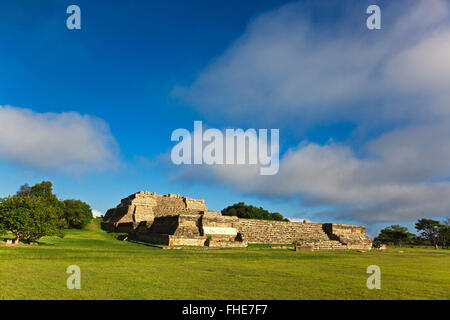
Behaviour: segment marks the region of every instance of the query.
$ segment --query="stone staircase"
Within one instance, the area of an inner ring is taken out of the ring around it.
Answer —
[[[343,250],[347,249],[347,246],[336,240],[324,240],[317,242],[313,243],[314,249],[315,250]]]

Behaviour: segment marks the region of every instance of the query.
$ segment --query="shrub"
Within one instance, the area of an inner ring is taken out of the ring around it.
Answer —
[[[407,228],[399,225],[393,225],[388,227],[381,230],[379,235],[373,241],[375,245],[384,244],[391,244],[400,245],[407,244],[411,242],[415,234],[410,233]]]
[[[251,205],[247,205],[243,202],[239,202],[222,210],[222,214],[228,216],[236,216],[240,218],[251,219],[269,220],[284,221],[290,221],[284,218],[279,212],[271,213],[261,207],[258,208]]]
[[[79,200],[64,200],[64,215],[68,228],[75,228],[80,229],[86,226],[93,218],[91,207],[87,204]]]
[[[21,240],[27,242],[32,242],[37,240],[44,236],[58,236],[63,237],[63,229],[65,225],[63,217],[62,205],[51,205],[47,198],[30,195],[23,196],[15,195],[0,200],[0,221],[1,229],[9,231],[13,233],[17,240]]]

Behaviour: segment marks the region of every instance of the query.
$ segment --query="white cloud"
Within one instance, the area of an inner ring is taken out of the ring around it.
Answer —
[[[205,180],[228,184],[231,188],[258,195],[279,197],[298,196],[306,206],[333,206],[337,209],[325,214],[367,221],[392,221],[411,220],[425,216],[434,217],[450,213],[450,58],[450,13],[448,1],[439,0],[404,1],[401,6],[387,5],[383,7],[383,29],[378,32],[356,27],[345,17],[334,26],[327,29],[310,23],[306,8],[300,4],[290,4],[262,15],[251,22],[243,35],[205,69],[190,86],[175,88],[174,93],[206,114],[229,118],[249,124],[281,123],[292,130],[300,132],[309,126],[320,126],[328,122],[353,122],[359,133],[367,131],[371,134],[359,134],[357,143],[350,137],[345,143],[321,145],[305,141],[283,155],[278,175],[271,177],[261,177],[252,166],[186,167],[180,174],[180,179]]]
[[[204,181],[225,184],[234,190],[270,197],[286,197],[299,196],[305,206],[335,206],[335,211],[323,212],[330,216],[368,221],[392,221],[411,220],[426,216],[432,217],[447,215],[450,211],[450,183],[446,179],[450,174],[450,132],[446,130],[445,145],[434,139],[434,134],[439,135],[441,128],[431,126],[418,128],[414,127],[391,132],[366,144],[367,154],[361,158],[356,156],[349,146],[331,143],[326,145],[305,142],[287,152],[281,160],[279,173],[274,176],[260,176],[256,166],[188,166],[179,171],[178,179],[193,181]],[[412,143],[414,138],[421,141],[417,144]]]
[[[234,120],[243,119],[248,122],[256,119],[263,122],[278,120],[290,121],[291,126],[308,125],[339,119],[360,122],[380,122],[415,119],[437,113],[449,115],[450,111],[437,103],[424,105],[412,101],[412,96],[418,101],[425,96],[448,93],[449,61],[450,16],[448,2],[441,0],[406,1],[397,13],[397,22],[388,24],[387,19],[381,31],[371,31],[347,22],[350,18],[346,16],[336,25],[325,28],[314,25],[306,14],[308,8],[301,4],[289,4],[260,16],[251,22],[242,36],[200,73],[196,80],[188,87],[179,86],[174,89],[174,94],[209,115],[226,116]],[[382,13],[388,12],[390,8],[387,4]]]
[[[86,115],[81,115],[75,112],[57,113],[38,113],[28,109],[6,106],[0,106],[0,159],[39,169],[74,173],[78,173],[93,170],[101,170],[114,168],[118,165],[117,150],[117,144],[110,132],[108,126],[103,120]]]
[[[450,83],[450,46],[450,28],[439,28],[428,35],[416,44],[400,52],[396,55],[386,64],[385,73],[386,77],[391,80],[388,84],[393,84],[406,95],[414,92],[422,94],[436,100],[433,104],[442,108],[444,103],[448,103],[450,96],[450,92],[448,84]],[[447,104],[445,108],[438,110],[440,114],[449,112]],[[427,108],[428,112],[431,109]]]
[[[312,222],[306,219],[298,218],[289,218],[288,217],[289,221],[293,222],[304,223],[310,223]]]
[[[92,210],[93,217],[96,218],[104,216],[104,213],[101,212],[97,210]]]

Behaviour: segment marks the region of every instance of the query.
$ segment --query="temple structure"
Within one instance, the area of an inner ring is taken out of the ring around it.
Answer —
[[[102,228],[107,231],[134,234],[138,239],[151,243],[172,246],[246,247],[250,243],[288,244],[297,241],[310,244],[315,250],[326,249],[368,249],[372,248],[372,242],[366,234],[366,229],[362,226],[328,223],[305,223],[248,219],[242,219],[232,216],[225,216],[218,212],[209,211],[203,199],[194,199],[176,194],[160,195],[146,191],[142,191],[123,199],[117,207],[108,210],[102,223]]]

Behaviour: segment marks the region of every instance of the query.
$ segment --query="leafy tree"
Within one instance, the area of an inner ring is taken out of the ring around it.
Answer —
[[[290,221],[284,218],[279,212],[271,213],[261,207],[257,208],[257,207],[251,205],[247,205],[243,202],[239,202],[222,210],[222,214],[228,216],[236,216],[240,218],[251,219],[269,220],[284,221]]]
[[[64,216],[66,220],[67,224],[69,228],[75,228],[80,229],[87,225],[93,218],[91,207],[87,204],[79,200],[64,200]]]
[[[5,234],[7,231],[5,223],[5,221],[3,221],[1,214],[1,210],[0,213],[0,236]],[[0,198],[0,202],[1,204],[1,200]]]
[[[410,243],[414,245],[423,245],[425,244],[425,240],[420,236],[416,235],[414,235],[411,240]]]
[[[51,235],[63,236],[63,230],[65,226],[64,213],[64,204],[53,193],[51,182],[45,181],[30,187],[28,184],[22,185],[16,195],[0,199],[0,229],[4,231],[10,231],[15,235],[16,239],[28,242],[37,240],[44,236],[53,236]]]
[[[441,225],[439,228],[439,244],[444,247],[447,247],[450,241],[450,228],[449,221],[448,218],[444,225]]]
[[[413,238],[415,234],[409,233],[407,228],[399,225],[393,225],[388,227],[381,230],[379,235],[374,239],[374,243],[379,244],[390,244],[401,245],[410,242]]]
[[[279,221],[283,221],[283,220],[287,221],[289,219],[285,219],[280,213],[276,212],[272,213],[272,216],[273,220]]]
[[[23,196],[29,194],[30,190],[30,186],[27,184],[25,184],[21,186],[20,187],[19,191],[17,191],[16,195],[21,196]]]
[[[63,231],[64,226],[63,211],[61,206],[51,206],[44,198],[29,195],[23,196],[16,195],[0,199],[0,224],[4,229],[13,233],[17,240],[28,242],[36,241],[44,236],[51,236],[55,235],[63,237]]]
[[[59,206],[63,207],[63,205],[56,195],[53,194],[53,189],[52,182],[44,181],[31,187],[26,184],[20,187],[20,188],[16,195],[21,196],[30,196],[39,197],[49,205]]]
[[[415,225],[415,227],[420,233],[421,231],[421,237],[426,240],[430,241],[431,244],[436,248],[438,247],[439,237],[441,225],[439,221],[424,218],[419,220],[418,221]]]
[[[53,186],[51,182],[47,181],[44,181],[40,183],[33,186],[29,188],[28,193],[28,195],[46,198],[52,200],[57,200],[57,198],[53,193]]]

